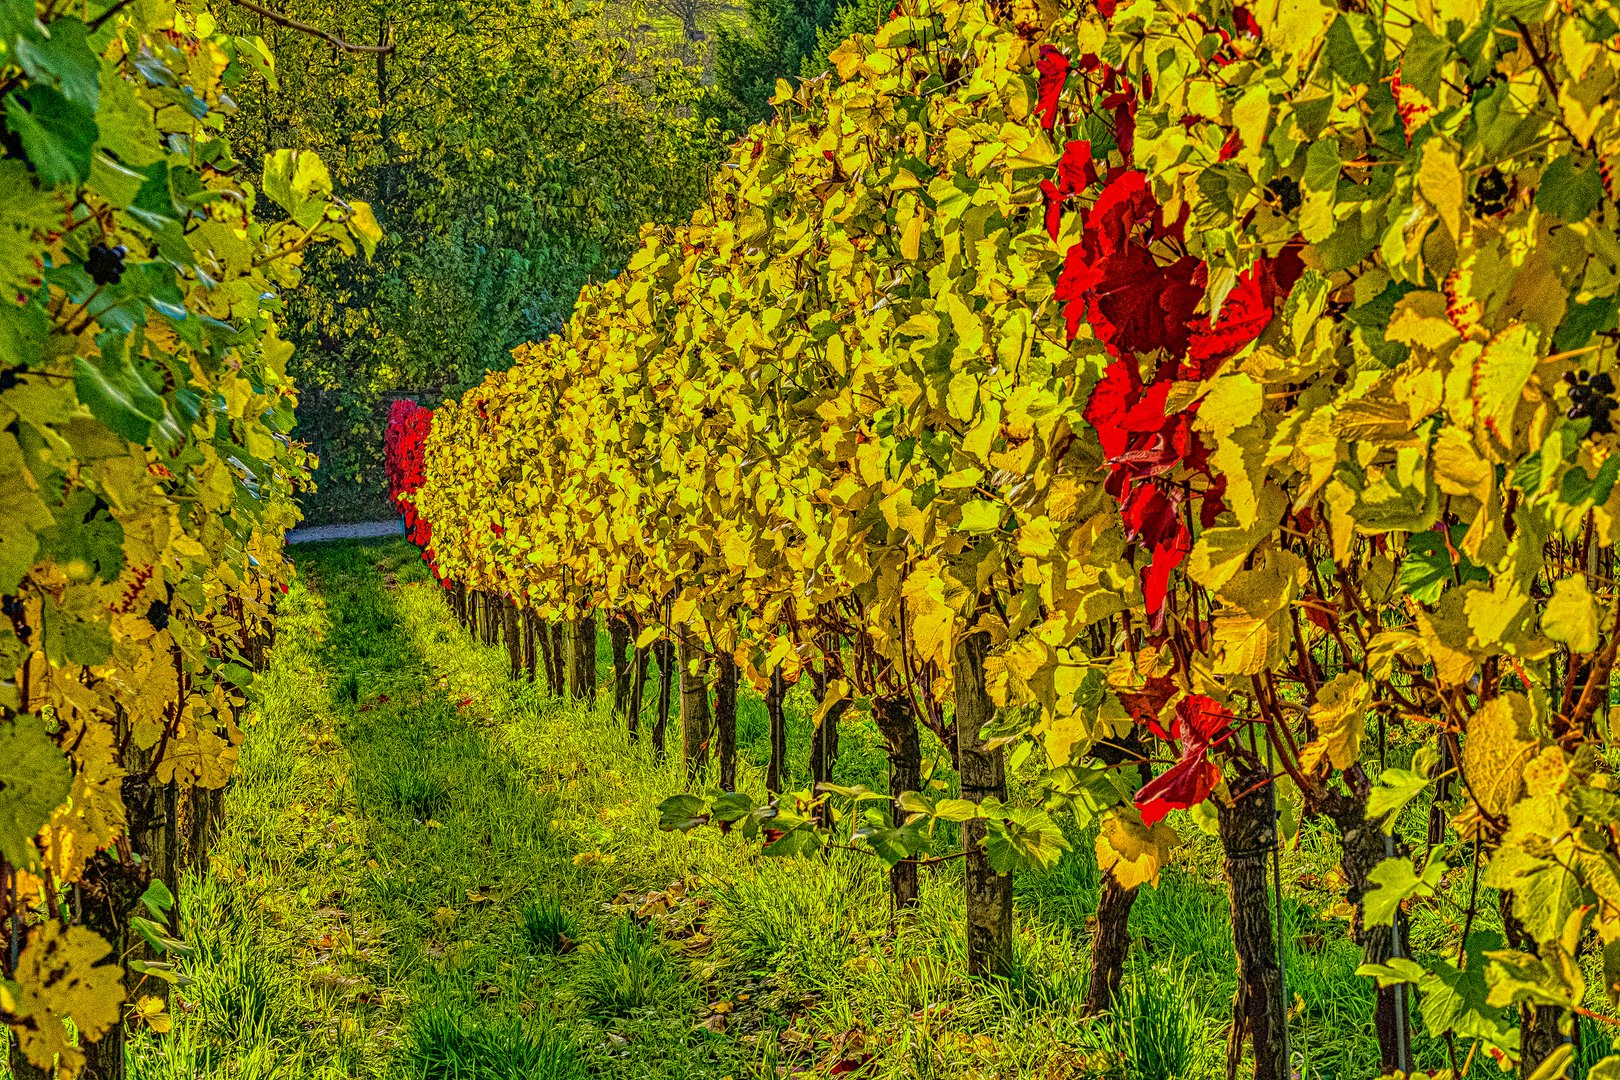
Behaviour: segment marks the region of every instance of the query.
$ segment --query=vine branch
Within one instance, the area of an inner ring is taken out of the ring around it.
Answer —
[[[358,53],[392,54],[395,47],[391,39],[377,45],[364,45],[352,43],[336,35],[311,25],[273,11],[252,0],[228,0],[233,4],[251,11],[283,27],[321,39],[343,50]]]

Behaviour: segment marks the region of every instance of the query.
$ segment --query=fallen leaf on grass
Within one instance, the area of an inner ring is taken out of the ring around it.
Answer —
[[[135,1007],[135,1012],[154,1032],[161,1034],[169,1032],[172,1027],[172,1019],[163,1000],[155,996],[148,995],[140,998]]]

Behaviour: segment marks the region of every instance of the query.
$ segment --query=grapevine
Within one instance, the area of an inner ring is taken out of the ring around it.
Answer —
[[[175,900],[183,867],[205,868],[206,845],[182,844],[177,815],[209,819],[243,740],[240,714],[290,572],[281,538],[298,517],[293,495],[308,477],[308,454],[290,438],[297,392],[284,372],[290,348],[277,334],[278,291],[298,280],[298,253],[315,242],[369,252],[380,236],[367,205],[338,199],[318,158],[278,150],[251,179],[220,133],[239,80],[271,63],[262,43],[221,33],[208,13],[170,5],[40,5],[0,21],[0,85],[7,131],[0,168],[0,530],[0,1020],[10,1029],[13,1076],[123,1076],[124,1033],[133,1023],[166,1024],[167,987],[178,980]]]

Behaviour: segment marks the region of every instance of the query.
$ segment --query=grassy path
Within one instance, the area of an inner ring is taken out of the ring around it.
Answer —
[[[163,1045],[150,1047],[137,1071],[146,1076],[373,1076],[571,1078],[606,1069],[616,1076],[724,1076],[736,1055],[731,1040],[692,1025],[693,994],[660,937],[609,910],[627,880],[599,845],[620,831],[648,832],[612,810],[614,789],[631,781],[622,771],[582,769],[582,758],[601,755],[585,730],[577,742],[557,739],[574,725],[546,723],[558,706],[505,679],[500,655],[467,642],[421,575],[414,550],[395,543],[320,547],[299,558],[304,582],[290,597],[273,666],[257,687],[259,708],[228,803],[228,826],[214,851],[214,875],[189,890],[184,914],[203,955],[178,1011],[193,1013]],[[605,808],[583,821],[561,808],[580,801]],[[652,859],[645,884],[670,884]]]
[[[1213,844],[1184,822],[1188,843],[1157,889],[1144,890],[1131,919],[1141,943],[1117,1023],[1080,1017],[1098,873],[1084,834],[1054,872],[1018,879],[1017,969],[1007,982],[977,983],[964,976],[958,868],[949,863],[926,876],[917,919],[891,931],[882,867],[869,857],[764,859],[738,835],[658,833],[656,804],[682,787],[677,767],[628,742],[618,722],[505,679],[505,651],[475,645],[458,629],[410,546],[387,541],[312,546],[297,553],[302,578],[288,598],[273,663],[254,688],[256,708],[209,875],[183,890],[186,936],[198,946],[191,985],[178,991],[174,1032],[137,1039],[131,1073],[137,1080],[401,1078],[405,1080],[733,1080],[852,1074],[878,1080],[1110,1077],[1156,1080],[1224,1075],[1223,1015],[1233,989],[1225,897]],[[1338,923],[1295,899],[1289,918],[1319,926],[1289,958],[1295,1061],[1303,1078],[1350,1077],[1376,1073],[1368,983],[1353,974],[1360,957]],[[856,716],[842,738],[838,780],[882,787],[884,762],[875,737]],[[762,703],[746,694],[738,716],[743,788],[758,792],[767,743]],[[1287,876],[1331,892],[1332,843],[1311,833],[1289,857]],[[803,763],[808,737],[803,708],[792,709],[790,760]]]

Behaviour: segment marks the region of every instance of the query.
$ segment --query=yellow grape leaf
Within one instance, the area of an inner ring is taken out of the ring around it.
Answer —
[[[1305,571],[1304,561],[1292,552],[1269,550],[1260,567],[1234,575],[1218,594],[1227,606],[1216,613],[1214,634],[1220,655],[1215,671],[1226,674],[1258,674],[1279,659],[1278,653],[1289,641],[1292,631],[1286,610]]]
[[[1435,469],[1436,480],[1442,491],[1449,495],[1463,495],[1472,497],[1484,502],[1488,501],[1494,485],[1494,469],[1489,460],[1479,453],[1467,431],[1457,427],[1444,427],[1439,432],[1430,451],[1430,457]]]
[[[84,1043],[98,1040],[119,1018],[124,995],[121,970],[116,964],[102,963],[112,952],[111,946],[93,931],[81,926],[62,927],[54,918],[31,931],[14,973],[19,990],[12,1029],[28,1059],[47,1071],[58,1060],[63,1073],[74,1077],[85,1062],[82,1049],[71,1042],[64,1020],[70,1018]]]
[[[91,856],[115,843],[126,832],[126,812],[122,797],[122,780],[125,774],[116,757],[115,734],[110,725],[92,720],[83,724],[68,740],[74,772],[69,802],[57,808],[39,838],[44,863],[62,882],[77,882]]]
[[[134,1009],[136,1016],[142,1020],[155,1032],[161,1034],[169,1032],[172,1028],[172,1018],[163,999],[152,995],[144,995],[137,1002]]]
[[[1443,138],[1435,137],[1424,143],[1417,179],[1419,191],[1434,209],[1454,241],[1460,241],[1467,189],[1467,183],[1458,164],[1456,153]]]
[[[850,687],[847,681],[843,679],[831,680],[819,706],[812,718],[812,726],[818,728],[837,702],[850,696]]]
[[[1277,641],[1277,631],[1270,619],[1241,614],[1233,615],[1222,613],[1216,615],[1214,621],[1214,641],[1220,656],[1215,668],[1218,674],[1258,674],[1265,671]]]
[[[71,745],[71,756],[76,768],[71,798],[71,813],[96,840],[98,848],[108,846],[125,832],[126,822],[121,785],[125,772],[118,760],[114,729],[106,724],[87,724]]]
[[[1437,291],[1417,290],[1403,296],[1396,302],[1390,323],[1384,334],[1387,339],[1432,350],[1438,349],[1458,339],[1459,335],[1447,316],[1445,296]]]
[[[1089,747],[1092,742],[1092,728],[1083,712],[1077,709],[1053,717],[1042,726],[1038,732],[1050,761],[1057,766],[1067,765],[1073,760],[1075,746]]]
[[[1540,748],[1540,742],[1531,735],[1531,705],[1529,699],[1519,692],[1508,692],[1485,702],[1470,720],[1463,743],[1461,767],[1468,791],[1486,813],[1499,816],[1506,813],[1517,800],[1523,785],[1524,769]]]
[[[914,210],[906,224],[900,238],[900,251],[903,257],[909,261],[915,261],[919,255],[925,220],[924,213],[920,207]]]
[[[1113,809],[1103,818],[1096,841],[1096,853],[1099,867],[1113,876],[1120,885],[1128,889],[1147,883],[1156,883],[1160,870],[1181,837],[1163,820],[1150,827],[1143,825],[1140,813],[1135,807],[1120,806]]]
[[[184,786],[194,786],[212,789],[220,788],[227,784],[239,752],[215,732],[199,728],[194,719],[188,717],[167,743],[163,758],[156,763],[156,775],[163,784],[178,781]]]
[[[1525,385],[1538,363],[1536,330],[1528,324],[1518,324],[1496,336],[1480,353],[1473,366],[1473,393],[1478,420],[1505,446],[1511,447],[1514,415],[1521,400]]]
[[[1319,689],[1316,702],[1310,710],[1310,717],[1316,727],[1316,737],[1301,750],[1301,765],[1307,772],[1315,770],[1324,758],[1336,769],[1346,769],[1358,760],[1361,741],[1365,732],[1366,711],[1371,698],[1371,688],[1362,675],[1354,672],[1344,672]]]
[[[372,257],[377,245],[383,238],[383,232],[371,208],[367,202],[356,200],[349,201],[350,215],[346,222],[349,231],[361,244],[368,259]]]
[[[1467,684],[1478,671],[1478,659],[1469,647],[1468,624],[1463,610],[1464,596],[1462,590],[1450,589],[1445,592],[1433,614],[1418,608],[1414,613],[1420,638],[1442,685],[1458,686]]]
[[[1499,574],[1490,589],[1477,586],[1461,590],[1465,595],[1464,605],[1473,646],[1483,649],[1499,645],[1509,652],[1522,655],[1531,644],[1530,616],[1534,613],[1530,598],[1508,574]]]
[[[174,663],[166,646],[143,650],[143,658],[133,672],[132,686],[122,695],[133,734],[132,740],[137,747],[144,750],[151,749],[160,741],[168,710],[180,698],[180,689]],[[167,643],[154,641],[155,645],[163,646]]]
[[[1228,436],[1247,425],[1259,415],[1264,404],[1264,388],[1247,374],[1238,372],[1216,379],[1211,383],[1193,423],[1194,428],[1219,437]]]
[[[1219,526],[1204,530],[1200,535],[1188,559],[1188,574],[1194,581],[1208,589],[1217,590],[1224,586],[1240,569],[1256,545],[1275,530],[1287,508],[1287,500],[1278,489],[1268,485],[1259,492],[1257,515],[1251,527]]]
[[[1588,588],[1585,575],[1578,573],[1570,577],[1557,581],[1542,616],[1541,625],[1543,633],[1552,640],[1565,644],[1575,653],[1587,653],[1596,649],[1600,640],[1598,607]]]

